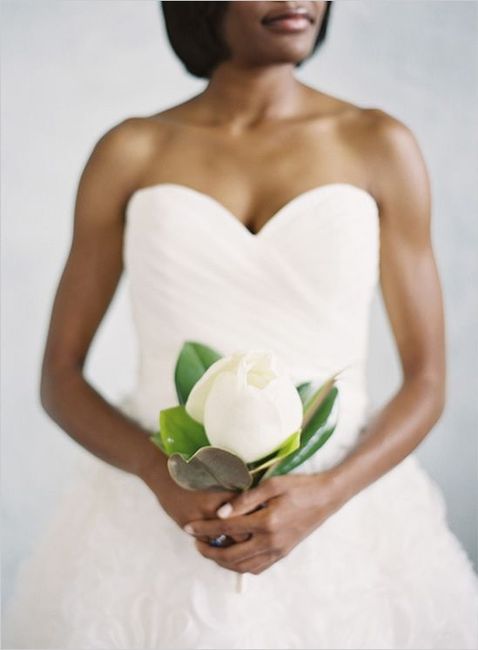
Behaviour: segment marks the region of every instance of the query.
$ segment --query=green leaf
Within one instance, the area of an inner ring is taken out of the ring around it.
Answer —
[[[253,463],[248,463],[248,467],[250,472],[253,477],[253,481],[252,488],[259,484],[267,470],[270,466],[294,451],[300,446],[301,429],[300,429],[291,435],[279,449],[260,460]]]
[[[163,447],[164,452],[168,455],[175,453],[180,453],[184,454],[188,457],[192,456],[199,448],[206,446],[210,444],[205,432],[203,425],[189,416],[182,404],[171,408],[161,410],[159,417],[159,434]],[[154,443],[156,436],[153,436]]]
[[[165,453],[167,453],[163,443],[162,440],[160,431],[159,430],[150,435],[150,440],[157,446]]]
[[[310,381],[299,384],[296,388],[302,401],[303,407],[311,396],[313,392],[313,383]]]
[[[269,468],[263,476],[261,480],[274,475],[280,475],[287,474],[307,460],[323,446],[333,433],[336,427],[338,418],[338,388],[333,386],[322,400],[317,408],[310,417],[308,423],[302,431],[300,445],[297,450]]]
[[[306,429],[312,418],[316,418],[317,414],[320,410],[320,406],[329,394],[335,383],[336,378],[339,373],[337,373],[330,377],[322,384],[318,388],[307,401],[304,407],[304,415],[302,425],[302,430]]]
[[[195,341],[186,341],[183,345],[178,356],[175,367],[174,376],[175,386],[179,404],[185,404],[190,392],[195,384],[209,367],[216,361],[223,357],[220,353],[208,346]]]
[[[280,459],[285,457],[300,447],[301,428],[286,439],[271,457],[267,456],[265,461],[250,470],[251,474],[253,474],[266,468]]]
[[[167,463],[171,477],[183,488],[191,490],[202,490],[221,491],[225,490],[240,491],[247,489],[252,483],[252,477],[246,465],[241,458],[229,451],[218,447],[208,446],[198,450],[191,458],[187,459],[180,453],[176,453],[170,456]]]
[[[278,450],[278,457],[284,457],[296,450],[300,445],[301,433],[302,429],[301,428],[295,432],[288,438],[286,440]]]

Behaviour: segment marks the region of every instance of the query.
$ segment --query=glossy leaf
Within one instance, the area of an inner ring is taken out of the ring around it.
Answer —
[[[224,449],[217,447],[209,446],[199,449],[191,458],[187,459],[181,454],[175,453],[168,458],[168,469],[173,479],[183,488],[193,490],[199,489],[216,491],[225,490],[241,491],[247,489],[252,483],[252,477],[245,463],[236,455]]]
[[[219,352],[208,346],[195,341],[186,341],[183,345],[178,356],[175,367],[174,376],[175,386],[178,399],[180,405],[185,404],[190,392],[195,384],[209,367],[222,356]]]
[[[329,394],[339,373],[337,373],[329,378],[319,386],[307,401],[304,407],[304,415],[302,423],[302,429],[305,430],[312,418],[316,418],[322,403]]]
[[[303,406],[305,406],[306,402],[309,400],[313,393],[314,387],[312,382],[308,381],[300,384],[296,386],[296,388],[302,401]]]
[[[279,450],[269,455],[260,461],[256,461],[253,468],[251,468],[251,464],[248,465],[251,475],[253,475],[253,482],[252,487],[255,487],[261,480],[267,470],[267,468],[276,463],[282,458],[283,458],[297,449],[300,445],[301,430],[298,430],[290,436]]]
[[[203,425],[189,416],[182,404],[171,408],[161,410],[159,418],[159,434],[163,447],[163,451],[168,455],[175,453],[180,453],[188,457],[192,456],[200,447],[211,445],[206,435]],[[152,436],[152,441],[156,442],[157,434]]]
[[[261,480],[274,475],[280,475],[287,474],[307,460],[323,446],[333,433],[336,427],[338,418],[338,391],[337,387],[333,386],[310,417],[307,425],[302,431],[300,445],[297,450],[269,468],[263,476]]]
[[[155,431],[150,437],[150,439],[156,446],[160,448],[163,453],[167,454],[166,450],[162,441],[161,434],[160,430]]]
[[[300,447],[301,430],[300,429],[288,437],[284,443],[271,455],[267,455],[267,460],[265,460],[249,471],[253,474],[266,468],[277,461],[287,456]]]

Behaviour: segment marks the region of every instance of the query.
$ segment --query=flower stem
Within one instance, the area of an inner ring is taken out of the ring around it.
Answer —
[[[245,574],[237,573],[236,576],[236,593],[242,593],[243,591],[243,575]]]

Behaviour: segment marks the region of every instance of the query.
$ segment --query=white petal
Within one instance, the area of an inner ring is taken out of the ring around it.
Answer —
[[[196,383],[191,390],[185,404],[185,410],[193,419],[201,423],[204,423],[204,405],[212,385],[219,374],[224,370],[228,370],[236,367],[238,363],[238,359],[236,355],[231,355],[219,359],[209,366],[205,372]]]
[[[277,377],[277,373],[274,367],[274,355],[270,350],[258,349],[253,349],[248,351],[243,360],[243,362],[247,367],[247,382],[249,385],[253,385],[259,388],[263,388],[271,381]]]
[[[292,381],[287,376],[283,375],[268,384],[264,391],[265,395],[275,404],[279,412],[281,422],[282,430],[286,435],[290,435],[299,429],[302,423],[303,417],[303,406],[302,401],[298,392]]]
[[[204,412],[204,424],[207,436],[212,445],[227,449],[238,455],[247,463],[258,459],[272,451],[283,442],[288,435],[294,431],[283,434],[280,415],[277,408],[264,394],[263,390],[242,384],[234,372],[223,372],[215,381],[207,397]]]

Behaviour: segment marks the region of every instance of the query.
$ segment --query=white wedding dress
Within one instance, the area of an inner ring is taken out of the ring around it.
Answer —
[[[464,549],[449,527],[443,494],[413,454],[353,498],[276,563],[259,575],[245,574],[242,594],[236,591],[237,575],[199,554],[192,539],[162,510],[155,496],[138,477],[119,470],[86,452],[79,459],[77,480],[65,494],[34,553],[23,562],[5,618],[3,647],[125,649],[182,648],[447,649],[478,648],[478,578]],[[140,350],[136,387],[117,406],[151,431],[157,428],[159,410],[177,404],[173,375],[176,358],[184,340],[194,340],[210,345],[225,355],[237,350],[258,347],[273,349],[285,362],[295,383],[324,378],[346,366],[339,380],[340,418],[336,431],[320,451],[294,472],[318,472],[339,462],[352,449],[371,413],[366,388],[367,339],[370,304],[377,286],[379,262],[379,209],[371,194],[349,183],[333,183],[307,190],[283,206],[256,235],[252,233],[219,201],[195,189],[174,183],[162,183],[135,191],[128,204],[123,256]]]

